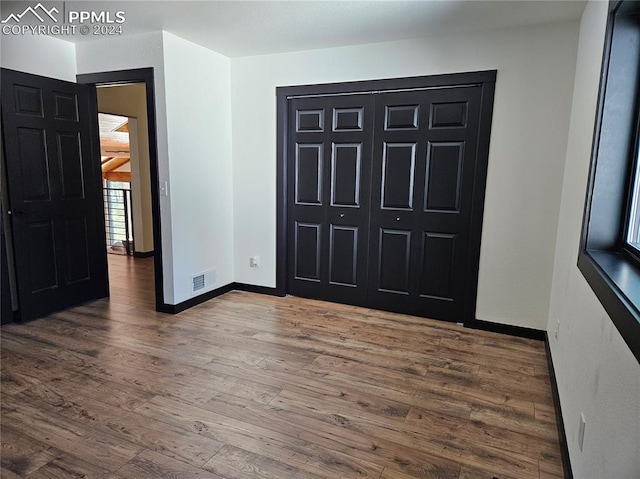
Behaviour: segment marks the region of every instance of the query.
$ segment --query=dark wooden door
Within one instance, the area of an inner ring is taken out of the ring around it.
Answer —
[[[0,205],[0,289],[0,324],[12,322],[13,318],[13,309],[11,293],[7,248],[7,243],[5,238],[4,217],[4,205]]]
[[[55,311],[108,295],[108,286],[103,212],[101,202],[101,186],[96,107],[88,86],[2,69],[1,91],[3,136],[11,218],[20,316],[24,321]]]
[[[294,99],[289,102],[289,128],[290,136],[288,156],[291,162],[288,172],[289,193],[288,198],[288,290],[291,294],[353,304],[364,304],[366,296],[370,198],[370,185],[374,104],[372,95],[357,95]]]
[[[368,302],[371,307],[454,321],[462,321],[468,270],[472,263],[469,241],[475,170],[478,144],[481,86],[470,86],[397,93],[385,93],[377,96],[375,127],[371,209]]]

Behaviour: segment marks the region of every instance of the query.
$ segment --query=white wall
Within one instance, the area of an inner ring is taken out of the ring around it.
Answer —
[[[33,74],[45,76],[72,82],[76,81],[76,48],[74,44],[60,39],[43,35],[1,35],[0,46],[0,64],[3,68],[7,68]]]
[[[228,58],[163,31],[167,125],[171,183],[170,188],[173,243],[175,301],[180,302],[191,297],[192,276],[212,269],[216,270],[217,281],[207,285],[206,290],[234,282],[233,261],[233,209],[231,135],[230,64]]]
[[[570,126],[563,185],[548,329],[552,355],[558,386],[574,476],[578,479],[593,478],[623,479],[640,477],[640,366],[576,266],[589,167],[608,2],[589,2],[582,19]],[[585,415],[586,423],[583,452],[578,448],[577,437],[580,413]],[[560,323],[558,339],[554,339],[558,319]]]
[[[232,87],[236,281],[267,286],[275,286],[276,148],[276,86],[372,79],[494,69],[498,69],[481,253],[477,311],[478,319],[541,329],[546,327],[566,143],[570,111],[578,33],[578,23],[561,23],[527,27],[313,51],[232,59]],[[260,254],[262,261],[261,269],[249,268],[248,257]]]
[[[154,67],[154,72],[158,160],[158,167],[160,182],[169,181],[169,161],[167,141],[167,120],[166,111],[162,31],[123,37],[111,37],[91,42],[79,43],[76,47],[77,68],[78,74],[116,71],[121,70]],[[161,196],[160,200],[164,295],[165,303],[174,304],[174,287],[171,215],[171,209],[169,197]]]
[[[205,291],[233,282],[233,197],[232,190],[230,73],[229,59],[223,56],[166,32],[155,32],[128,37],[115,38],[79,44],[77,48],[78,73],[84,73],[148,67],[154,67],[156,94],[156,115],[158,134],[158,154],[160,182],[168,181],[168,195],[160,197],[162,234],[165,303],[176,304],[191,298],[192,275],[216,269],[216,281],[207,285]]]

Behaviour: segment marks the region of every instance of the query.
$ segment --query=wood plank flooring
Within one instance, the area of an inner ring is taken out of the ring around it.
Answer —
[[[174,316],[153,312],[153,260],[110,255],[111,299],[97,301],[26,324],[12,324],[1,328],[1,478],[209,479],[362,478],[385,479],[439,478],[446,479],[552,479],[562,477],[561,459],[543,343],[464,328],[458,325],[366,309],[289,297],[279,298],[234,291]]]

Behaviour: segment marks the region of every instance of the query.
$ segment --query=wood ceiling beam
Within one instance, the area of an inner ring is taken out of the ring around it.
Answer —
[[[130,158],[130,153],[129,151],[119,150],[105,150],[101,148],[101,156],[106,157],[117,158],[115,157],[124,158]]]
[[[129,163],[130,159],[129,157],[114,157],[109,161],[103,164],[102,165],[102,169],[103,173],[106,173],[115,170],[124,164]]]
[[[103,178],[109,181],[127,182],[131,182],[131,172],[108,171],[102,174]]]
[[[108,135],[104,136],[101,136],[100,140],[101,156],[120,157],[130,157],[130,147],[127,134],[124,138],[114,137]]]

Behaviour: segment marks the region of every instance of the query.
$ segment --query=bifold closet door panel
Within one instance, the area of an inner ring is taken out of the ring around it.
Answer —
[[[347,303],[364,305],[366,300],[367,268],[369,229],[370,192],[374,103],[372,94],[291,99],[289,104],[288,179],[288,292],[297,295]]]
[[[376,96],[376,115],[374,131],[374,157],[372,174],[368,306],[455,321],[462,318],[469,245],[469,232],[478,138],[481,86],[471,86],[406,92],[383,93]]]

